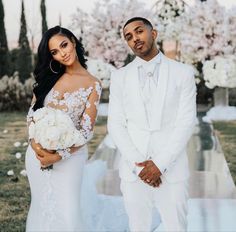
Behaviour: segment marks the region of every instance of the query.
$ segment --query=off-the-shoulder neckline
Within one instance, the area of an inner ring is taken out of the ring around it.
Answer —
[[[73,91],[69,92],[64,92],[62,96],[66,95],[64,94],[68,95],[71,95],[77,92],[80,92],[81,90],[85,90],[85,91],[96,88],[97,83],[98,84],[100,85],[99,81],[95,81],[94,84],[94,86],[85,87],[81,87]],[[52,88],[49,92],[49,93],[53,91],[54,92],[60,93],[60,91],[56,89],[54,88],[56,87],[52,87]]]
[[[78,92],[85,91],[91,90],[90,91],[95,87],[91,86],[87,88],[83,87],[81,87],[77,89],[70,92],[67,91],[62,94],[62,96],[68,95],[72,95]],[[49,92],[54,92],[60,94],[60,91],[54,88],[54,87],[48,92],[51,93]]]

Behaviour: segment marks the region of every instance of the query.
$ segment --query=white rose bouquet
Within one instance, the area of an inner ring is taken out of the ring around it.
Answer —
[[[60,150],[69,148],[73,146],[79,146],[84,144],[85,140],[83,136],[81,135],[80,131],[76,129],[73,122],[70,117],[66,113],[61,110],[56,109],[48,107],[44,107],[37,110],[32,114],[31,118],[31,122],[29,126],[29,139],[34,139],[36,143],[40,143],[44,149],[51,150]]]

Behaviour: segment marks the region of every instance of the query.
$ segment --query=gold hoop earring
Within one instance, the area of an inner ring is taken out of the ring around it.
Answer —
[[[60,71],[61,67],[61,63],[57,62],[60,64],[59,71],[54,71],[52,67],[52,62],[56,60],[54,60],[52,59],[49,64],[50,69],[54,74],[58,74]]]

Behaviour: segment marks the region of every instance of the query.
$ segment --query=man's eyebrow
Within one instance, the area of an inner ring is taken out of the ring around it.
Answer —
[[[138,26],[134,28],[134,31],[139,30],[137,29],[144,27],[142,26]],[[131,33],[129,32],[125,34],[124,37],[125,37]]]
[[[132,33],[129,32],[125,34],[124,37],[126,37]]]
[[[139,30],[137,29],[144,27],[142,26],[137,26],[134,30],[134,31]]]

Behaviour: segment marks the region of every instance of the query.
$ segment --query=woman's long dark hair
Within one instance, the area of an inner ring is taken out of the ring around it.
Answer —
[[[45,32],[40,42],[38,49],[38,55],[37,62],[36,66],[34,70],[34,75],[36,82],[34,85],[33,91],[36,98],[36,101],[33,107],[34,111],[38,109],[43,107],[45,97],[55,84],[58,80],[65,72],[65,67],[54,60],[51,68],[50,68],[50,63],[53,58],[49,50],[48,44],[51,37],[58,34],[65,36],[71,40],[71,41],[76,43],[76,52],[80,63],[83,67],[87,69],[86,60],[84,56],[85,52],[83,46],[79,40],[75,36],[72,32],[67,29],[58,26],[52,28]],[[53,68],[54,72],[50,69],[52,68]]]

